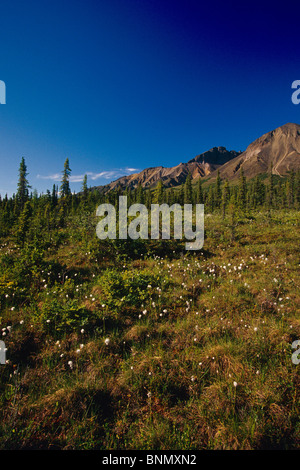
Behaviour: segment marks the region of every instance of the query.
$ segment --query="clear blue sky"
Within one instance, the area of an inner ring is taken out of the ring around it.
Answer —
[[[244,150],[249,143],[264,133],[287,122],[300,123],[300,107],[291,103],[291,83],[300,78],[299,50],[300,2],[248,2],[184,0],[76,0],[26,1],[2,0],[0,15],[0,79],[6,83],[7,92],[6,105],[0,105],[0,194],[16,192],[19,163],[24,155],[28,169],[29,183],[41,193],[59,182],[65,159],[69,158],[72,171],[72,190],[79,191],[83,174],[88,173],[88,185],[101,185],[131,171],[157,165],[173,166],[215,146],[225,146],[230,150]]]

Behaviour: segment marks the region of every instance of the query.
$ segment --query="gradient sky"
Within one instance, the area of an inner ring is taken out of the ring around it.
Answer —
[[[300,105],[291,104],[292,82],[300,78],[299,49],[300,5],[297,1],[274,2],[170,0],[76,0],[26,1],[2,0],[0,6],[0,79],[6,83],[6,105],[0,105],[0,195],[16,192],[20,159],[24,155],[29,172],[28,179],[33,189],[43,192],[60,182],[64,161],[68,156],[72,170],[71,189],[78,192],[84,174],[88,173],[88,186],[101,185],[136,170],[158,165],[172,166],[188,160],[214,146],[224,146],[231,150],[243,150],[262,134],[288,122],[300,123]]]

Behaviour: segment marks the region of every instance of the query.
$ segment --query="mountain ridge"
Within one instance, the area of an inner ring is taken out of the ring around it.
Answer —
[[[227,162],[219,168],[220,178],[231,180],[237,179],[240,175],[242,167],[246,177],[250,178],[256,176],[261,173],[270,172],[272,167],[272,173],[282,177],[291,170],[296,170],[300,168],[300,125],[293,123],[288,123],[264,134],[249,144],[245,151],[238,156]],[[210,177],[214,179],[217,173],[213,172]]]
[[[199,178],[209,178],[212,182],[219,172],[221,179],[236,180],[240,175],[242,167],[245,176],[250,178],[262,173],[268,172],[272,169],[272,173],[282,176],[289,171],[300,169],[300,124],[288,123],[264,134],[249,144],[245,151],[228,150],[222,146],[212,148],[198,155],[184,163],[182,162],[172,167],[165,167],[161,166],[149,167],[137,173],[121,177],[106,185],[96,187],[99,191],[108,192],[117,188],[125,189],[127,187],[133,189],[140,185],[145,188],[154,188],[160,179],[166,187],[173,187],[184,183],[189,173],[194,181]]]
[[[213,147],[213,148],[198,155],[192,159],[185,163],[182,162],[172,167],[162,167],[164,166],[149,167],[137,173],[120,177],[119,178],[104,186],[98,186],[97,188],[106,192],[108,192],[120,186],[123,190],[126,187],[135,188],[140,184],[146,188],[154,188],[158,180],[162,180],[165,187],[170,187],[183,184],[188,174],[191,174],[193,180],[202,177],[206,177],[208,176],[225,162],[239,155],[242,152],[229,151],[224,147]]]

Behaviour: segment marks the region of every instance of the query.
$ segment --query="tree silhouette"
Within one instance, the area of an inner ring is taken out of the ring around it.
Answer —
[[[64,166],[63,175],[60,189],[61,195],[62,197],[66,197],[70,195],[71,193],[70,187],[69,184],[69,179],[71,172],[71,170],[69,166],[69,160],[68,157],[65,161]]]
[[[18,188],[16,198],[17,196],[18,205],[20,210],[22,210],[25,204],[29,197],[29,189],[30,187],[27,178],[28,173],[27,172],[27,168],[24,157],[22,157],[21,162],[19,168],[19,173]]]

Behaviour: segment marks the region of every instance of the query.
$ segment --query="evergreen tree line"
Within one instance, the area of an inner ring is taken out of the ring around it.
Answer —
[[[96,207],[102,203],[110,203],[118,207],[119,196],[127,196],[128,206],[137,203],[144,204],[149,210],[152,204],[204,204],[206,213],[220,212],[225,217],[229,207],[238,208],[243,211],[261,209],[300,208],[300,171],[292,171],[285,177],[278,177],[271,172],[267,175],[259,175],[249,180],[245,176],[242,169],[238,182],[234,184],[221,180],[219,171],[215,183],[204,185],[201,177],[193,184],[190,173],[186,178],[185,183],[178,187],[168,188],[164,187],[163,183],[160,179],[154,189],[145,189],[139,184],[135,189],[128,187],[124,190],[119,186],[106,194],[94,188],[88,188],[86,174],[83,180],[81,191],[76,194],[71,192],[69,183],[71,172],[68,157],[65,162],[60,186],[54,184],[52,190],[47,190],[45,194],[38,195],[36,190],[32,191],[27,178],[28,174],[25,159],[22,158],[19,169],[19,175],[17,193],[10,197],[0,198],[0,236],[14,235],[18,242],[23,243],[28,232],[33,236],[56,229],[63,228],[70,217],[78,216],[82,220],[91,228],[91,224],[87,222],[91,215],[95,215]]]

